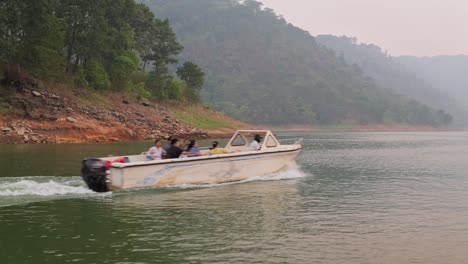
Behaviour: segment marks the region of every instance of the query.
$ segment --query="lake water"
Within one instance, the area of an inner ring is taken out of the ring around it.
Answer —
[[[281,263],[468,263],[468,133],[464,132],[438,133],[284,133],[280,136],[305,137],[304,148],[298,159],[298,166],[269,180],[265,177],[243,183],[212,186],[151,189],[103,194],[95,194],[88,191],[78,177],[80,160],[84,157],[113,154],[138,153],[146,149],[149,143],[134,143],[99,145],[74,145],[0,146],[0,263]]]

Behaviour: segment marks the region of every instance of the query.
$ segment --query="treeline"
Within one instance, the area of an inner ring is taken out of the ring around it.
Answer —
[[[351,65],[356,65],[362,70],[364,75],[373,79],[379,86],[390,90],[427,105],[432,108],[441,109],[438,113],[449,112],[456,117],[459,122],[468,117],[454,98],[453,98],[443,89],[438,89],[429,83],[427,78],[421,78],[396,61],[379,47],[372,44],[368,44],[358,43],[357,39],[344,36],[339,37],[331,35],[320,35],[315,38],[318,42],[331,49],[341,58],[347,63]]]
[[[204,82],[204,72],[195,64],[188,61],[178,67],[174,74],[168,69],[177,62],[177,56],[183,49],[167,20],[160,20],[143,4],[139,4],[132,0],[1,0],[0,5],[0,78],[10,81],[26,77],[59,81],[72,81],[77,87],[87,87],[102,91],[111,90],[128,92],[144,98],[184,100],[197,101]]]
[[[451,95],[456,98],[457,103],[463,107],[468,116],[468,76],[467,72],[468,66],[468,55],[455,55],[453,56],[445,56],[425,57],[421,58],[409,56],[398,57],[392,58],[397,62],[405,66],[410,71],[427,81],[434,87]],[[468,117],[467,119],[466,124],[468,124]]]
[[[404,123],[416,125],[444,126],[452,121],[450,115],[381,86],[373,79],[365,75],[360,67],[347,62],[333,51],[317,43],[315,38],[305,31],[289,23],[271,9],[263,7],[258,1],[250,0],[240,1],[232,0],[143,0],[160,17],[169,18],[173,27],[181,42],[186,48],[181,54],[182,58],[190,60],[196,59],[206,73],[206,83],[202,93],[203,100],[218,110],[238,119],[255,124],[333,124],[346,123],[361,124],[384,123]]]

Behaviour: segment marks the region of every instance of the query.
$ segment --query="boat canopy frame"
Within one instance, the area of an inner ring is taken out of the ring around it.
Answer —
[[[248,138],[259,134],[262,138],[262,142],[260,143],[261,149],[265,149],[277,147],[281,145],[281,143],[270,130],[237,130],[228,142],[225,147],[227,149],[238,149],[248,147],[252,141]],[[236,139],[243,143],[242,144],[236,143]]]

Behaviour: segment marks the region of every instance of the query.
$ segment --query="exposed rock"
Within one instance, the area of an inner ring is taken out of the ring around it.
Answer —
[[[102,142],[138,140],[161,138],[166,138],[170,135],[184,135],[183,138],[206,138],[207,133],[201,130],[196,130],[192,127],[176,120],[169,112],[168,106],[155,104],[148,102],[132,103],[127,99],[116,101],[109,100],[108,105],[104,106],[94,106],[83,103],[72,95],[58,93],[54,94],[46,92],[44,88],[37,88],[30,84],[20,81],[17,86],[24,91],[8,98],[8,104],[16,111],[6,115],[0,115],[0,142],[9,144],[36,143],[69,143]],[[54,122],[61,119],[65,122]],[[69,122],[74,125],[65,125]]]
[[[16,129],[16,133],[21,136],[25,135],[26,131],[27,130],[23,127],[20,127]]]
[[[31,91],[32,95],[36,97],[41,97],[42,95],[42,94],[36,91]]]
[[[72,117],[67,117],[66,119],[67,121],[72,123],[76,123],[78,120]]]
[[[56,121],[58,120],[58,117],[54,115],[48,114],[44,114],[41,116],[43,120]]]
[[[27,112],[27,116],[31,119],[36,120],[41,120],[42,118],[40,113],[36,111],[31,111],[33,112]]]

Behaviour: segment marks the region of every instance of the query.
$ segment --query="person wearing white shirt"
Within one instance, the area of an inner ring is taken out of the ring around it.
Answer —
[[[155,142],[155,146],[151,147],[146,154],[147,158],[147,160],[161,160],[166,153],[166,149],[165,151],[162,147],[161,141],[160,140],[156,140]]]
[[[260,135],[255,135],[254,139],[251,143],[250,145],[250,149],[253,150],[257,151],[261,149],[261,145],[260,145],[262,138]]]

